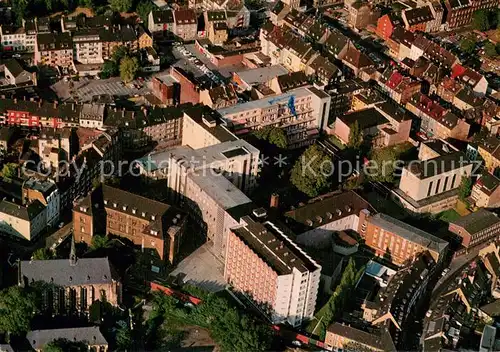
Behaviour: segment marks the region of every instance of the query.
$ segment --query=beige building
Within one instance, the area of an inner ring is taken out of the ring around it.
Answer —
[[[399,188],[392,192],[395,198],[401,202],[403,206],[413,212],[420,213],[437,213],[454,207],[458,198],[458,188],[463,177],[469,177],[472,171],[473,165],[467,161],[464,154],[460,152],[451,151],[449,152],[444,152],[438,157],[421,161],[414,161],[404,168],[402,172]]]
[[[197,18],[196,13],[192,10],[175,10],[173,14],[174,14],[174,27],[173,25],[174,34],[184,40],[187,41],[196,39],[197,35]]]
[[[231,230],[227,241],[227,250],[225,258],[224,277],[235,289],[248,295],[255,301],[264,308],[270,308],[272,321],[276,323],[285,322],[297,327],[302,324],[304,320],[312,318],[314,314],[320,279],[321,267],[275,225],[268,221],[263,223],[255,221],[250,216],[246,216],[241,219],[242,225]]]
[[[52,33],[37,34],[34,58],[35,65],[44,65],[56,67],[70,68],[73,67],[73,44],[72,39],[69,33],[60,33],[58,34]]]
[[[288,146],[292,148],[311,144],[327,126],[331,99],[330,95],[314,87],[302,87],[297,89],[291,90],[286,93],[240,104],[230,107],[218,110],[224,119],[232,122],[235,129],[235,134],[239,136],[247,134],[254,130],[269,126],[282,128],[286,134],[288,139]]]
[[[30,241],[35,240],[45,228],[47,224],[46,208],[39,200],[35,200],[25,205],[17,204],[4,199],[0,203],[0,231],[16,239],[22,239]]]
[[[500,204],[500,179],[492,174],[486,172],[479,178],[478,178],[472,189],[470,197],[476,207],[483,208],[497,208]]]

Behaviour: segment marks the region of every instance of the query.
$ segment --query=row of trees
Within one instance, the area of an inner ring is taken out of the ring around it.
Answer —
[[[243,352],[254,351],[264,351],[269,350],[271,339],[271,329],[266,325],[262,324],[249,315],[241,312],[236,308],[230,305],[227,299],[212,294],[208,294],[202,304],[192,308],[181,305],[175,298],[159,293],[154,295],[153,304],[153,311],[150,319],[161,318],[199,326],[206,328],[210,331],[212,337],[220,347],[222,351],[239,351]]]
[[[149,12],[154,9],[154,4],[149,0],[142,0],[138,2],[133,0],[36,0],[32,1],[24,0],[11,0],[13,14],[17,25],[21,25],[22,19],[31,17],[48,15],[60,11],[72,11],[78,6],[92,9],[98,13],[103,13],[106,11],[126,12],[135,11],[140,16],[142,20],[146,22]]]
[[[319,321],[313,321],[310,326],[315,326],[314,333],[318,335],[324,341],[327,327],[335,321],[345,308],[346,305],[351,297],[350,296],[354,289],[356,284],[363,273],[364,268],[357,270],[355,261],[351,256],[344,271],[340,282],[333,294],[325,305],[320,310],[316,315]]]
[[[474,29],[481,31],[486,31],[492,29],[498,29],[500,26],[500,9],[482,9],[474,12],[472,18],[472,25]]]

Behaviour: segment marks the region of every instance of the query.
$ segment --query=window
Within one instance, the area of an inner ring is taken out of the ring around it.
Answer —
[[[437,182],[435,192],[435,194],[438,194],[439,193],[439,189],[441,180],[440,178]]]
[[[443,191],[444,192],[446,191],[449,177],[447,176],[446,176],[444,184]]]
[[[457,174],[454,174],[452,179],[451,188],[454,188],[455,187],[456,175]]]
[[[429,184],[428,188],[427,197],[429,197],[431,195],[433,182],[432,180]]]

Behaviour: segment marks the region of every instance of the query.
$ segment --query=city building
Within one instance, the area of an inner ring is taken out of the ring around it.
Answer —
[[[270,309],[273,323],[286,322],[294,326],[299,326],[305,320],[313,317],[315,308],[320,278],[321,267],[303,251],[275,225],[268,221],[261,223],[246,215],[242,220],[242,226],[231,229],[227,241],[224,271],[224,276],[228,283],[236,289],[248,295],[264,309]]]
[[[403,9],[401,12],[401,16],[403,20],[406,30],[413,32],[420,31],[425,32],[429,23],[434,21],[434,17],[433,12],[430,5],[409,9]]]
[[[1,88],[9,89],[14,88],[11,86],[16,86],[23,87],[37,85],[36,73],[32,73],[25,70],[21,65],[17,59],[8,59],[0,63],[0,72],[4,71],[3,72],[5,80],[3,84],[8,87],[3,87]]]
[[[28,332],[26,336],[27,341],[30,343],[32,349],[37,352],[43,352],[51,342],[61,339],[77,343],[80,342],[86,345],[91,350],[99,352],[108,352],[108,342],[102,334],[98,326],[92,326],[90,327],[83,327],[69,328],[55,329],[33,330]]]
[[[198,26],[196,13],[192,10],[175,10],[173,13],[174,21],[174,25],[173,27],[175,35],[186,41],[192,40],[196,39],[197,35],[197,26]]]
[[[5,51],[24,51],[27,49],[26,36],[26,32],[24,27],[17,27],[10,25],[0,25],[0,34],[2,49]]]
[[[472,188],[470,198],[474,206],[481,208],[497,208],[500,204],[500,179],[488,172],[484,172],[476,181]]]
[[[87,196],[77,201],[73,209],[73,217],[74,235],[77,241],[85,242],[91,244],[93,236],[102,234],[119,236],[128,239],[141,248],[151,259],[151,270],[159,273],[165,262],[174,263],[184,236],[184,230],[186,222],[186,214],[182,211],[167,204],[150,199],[106,185],[102,185],[94,190]]]
[[[488,82],[485,77],[481,74],[465,66],[459,64],[455,64],[452,68],[451,76],[450,78],[458,80],[464,83],[472,89],[474,93],[481,96],[485,95],[488,89]]]
[[[479,156],[483,159],[485,168],[491,173],[494,173],[499,166],[500,168],[500,141],[497,137],[493,136],[488,136],[478,144],[477,148],[477,152]]]
[[[173,11],[169,9],[166,10],[154,10],[149,13],[148,18],[148,28],[149,32],[153,34],[152,35],[174,33],[174,22]]]
[[[43,180],[38,180],[34,178],[30,178],[23,183],[22,190],[22,196],[23,202],[29,206],[30,202],[33,202],[37,200],[45,206],[46,226],[55,226],[58,224],[59,218],[61,212],[59,191],[56,184],[51,179]]]
[[[43,33],[41,34],[37,34],[34,58],[35,65],[44,65],[69,69],[73,67],[73,44],[72,39],[69,33],[61,33],[57,34],[53,33]]]
[[[453,138],[459,140],[467,140],[469,134],[470,124],[464,120],[466,119],[460,118],[451,112],[429,98],[428,96],[421,93],[416,93],[406,104],[407,110],[413,113],[421,119],[420,130],[425,133],[429,137],[445,139],[448,138]]]
[[[88,314],[90,308],[95,301],[105,301],[114,306],[118,306],[121,302],[122,296],[122,286],[114,269],[107,258],[75,258],[74,242],[72,242],[70,259],[32,260],[19,262],[19,285],[27,287],[39,281],[52,284],[45,287],[47,296],[53,297],[44,302],[43,311],[56,315]]]
[[[236,105],[239,101],[234,88],[230,83],[229,85],[221,85],[213,88],[201,90],[199,94],[200,94],[200,103],[210,107],[211,108],[216,110]]]
[[[496,214],[484,209],[479,209],[479,210],[468,215],[459,218],[450,222],[448,230],[462,238],[462,246],[469,248],[495,241],[499,239],[500,231],[500,220]]]
[[[326,126],[330,109],[330,96],[326,93],[314,87],[310,87],[306,88],[302,87],[283,94],[244,103],[238,104],[234,106],[218,110],[224,119],[233,123],[234,129],[234,133],[239,136],[246,134],[256,129],[262,128],[266,126],[273,126],[282,128],[287,133],[288,143],[291,148],[310,144]]]
[[[32,241],[36,240],[45,228],[47,224],[46,208],[38,199],[24,204],[4,199],[0,203],[0,232],[14,239]]]
[[[371,216],[368,211],[364,211],[359,221],[359,232],[365,240],[365,244],[373,250],[377,256],[384,257],[396,264],[401,265],[414,259],[419,254],[428,251],[435,262],[440,263],[448,247],[448,242],[410,225],[385,214],[380,213]]]
[[[327,349],[331,350],[335,349],[350,350],[365,350],[377,352],[392,352],[397,351],[393,341],[387,329],[383,329],[369,332],[358,329],[347,325],[343,323],[336,322],[329,326],[326,332],[325,343]]]
[[[411,99],[411,97],[420,92],[422,84],[418,81],[409,77],[405,76],[398,71],[390,67],[388,67],[384,72],[378,79],[378,83],[382,91],[386,94],[393,100],[399,104],[404,105]]]
[[[395,15],[390,13],[382,16],[377,20],[376,32],[378,36],[385,40],[389,39],[392,35],[394,31],[401,23],[400,19]]]
[[[498,7],[498,1],[494,0],[445,0],[444,4],[446,8],[446,14],[445,28],[448,30],[452,30],[456,28],[465,26],[469,24],[472,20],[473,13],[478,10],[485,9],[490,9]]]
[[[437,213],[454,207],[458,198],[458,188],[460,185],[463,177],[470,177],[474,165],[467,161],[463,152],[450,151],[446,152],[444,150],[441,155],[431,159],[415,161],[404,167],[402,173],[399,188],[393,191],[393,196],[406,208],[413,212],[420,213]]]
[[[369,3],[358,0],[353,3],[349,6],[347,6],[348,16],[348,22],[350,26],[359,29],[363,29],[368,26],[376,23],[380,16],[380,10],[376,7]]]

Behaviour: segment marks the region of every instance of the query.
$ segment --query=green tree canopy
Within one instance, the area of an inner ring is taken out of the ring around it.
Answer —
[[[37,309],[36,303],[37,299],[35,294],[19,286],[12,286],[0,292],[0,330],[2,331],[19,335],[30,330],[31,321]]]
[[[496,46],[492,43],[491,42],[487,42],[484,46],[484,50],[486,55],[493,58],[494,57],[495,57],[498,55]]]
[[[2,169],[1,174],[3,178],[11,179],[17,176],[19,166],[15,163],[6,163],[8,164],[4,164]]]
[[[485,31],[490,29],[490,15],[488,10],[483,9],[479,10],[478,10],[473,13],[472,21],[472,25],[474,29],[481,31]]]
[[[366,169],[369,178],[375,181],[393,183],[395,179],[394,173],[396,169],[396,163],[398,156],[394,148],[392,147],[387,147],[385,148],[375,149],[372,153],[370,163],[368,164],[369,168]]]
[[[470,194],[473,186],[471,178],[467,176],[463,176],[459,188],[459,197],[461,200],[465,200]]]
[[[54,252],[47,248],[40,248],[33,252],[32,259],[37,260],[47,260],[54,259]]]
[[[141,0],[137,6],[136,11],[141,19],[145,24],[147,27],[148,23],[148,17],[149,13],[155,9],[155,5],[149,0]]]
[[[282,128],[271,126],[267,126],[255,131],[254,134],[257,138],[268,141],[271,144],[283,149],[288,146],[288,141],[287,137],[285,133]]]
[[[297,189],[311,197],[315,197],[325,191],[329,185],[329,181],[330,177],[333,172],[333,164],[330,157],[316,145],[311,145],[301,156],[292,169],[290,181]]]
[[[349,138],[348,147],[355,149],[359,149],[363,142],[363,135],[360,127],[358,121],[355,121],[353,125],[350,127]]]
[[[460,41],[460,49],[466,53],[471,54],[475,51],[475,47],[476,43],[473,39],[469,38],[465,38]]]
[[[139,65],[138,60],[136,57],[130,57],[126,56],[121,60],[120,65],[120,76],[123,81],[128,83],[135,79],[137,73],[139,69]]]
[[[109,4],[110,4],[112,10],[119,12],[127,12],[132,8],[133,2],[132,0],[109,0]]]
[[[121,326],[117,329],[116,334],[116,343],[117,349],[123,351],[130,350],[133,341],[132,338],[132,332],[129,327],[130,326],[124,325],[126,326]]]
[[[104,235],[95,235],[92,237],[90,249],[95,250],[103,248],[109,248],[111,245],[111,241],[112,241],[108,236]]]

